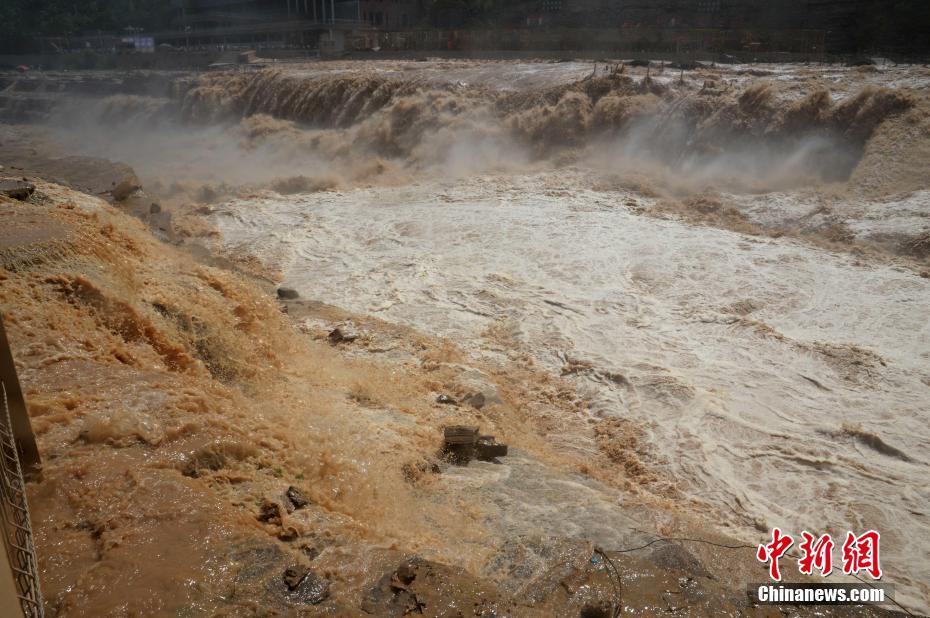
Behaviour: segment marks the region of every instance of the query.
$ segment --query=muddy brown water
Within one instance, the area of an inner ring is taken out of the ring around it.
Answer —
[[[120,334],[124,343],[108,349],[69,335],[56,342],[19,331],[34,359],[26,361],[46,446],[62,457],[49,481],[63,488],[82,473],[104,492],[69,498],[70,508],[96,513],[93,517],[63,512],[51,484],[36,499],[50,508],[42,542],[63,546],[61,567],[47,563],[60,610],[113,603],[110,593],[151,579],[171,590],[171,572],[112,566],[139,555],[167,521],[177,522],[180,542],[164,549],[194,590],[170,601],[186,607],[228,595],[245,564],[224,551],[257,543],[253,558],[269,553],[251,514],[287,475],[319,478],[316,496],[334,515],[298,516],[297,536],[327,530],[319,571],[334,581],[333,601],[360,607],[366,590],[404,559],[400,554],[366,565],[359,548],[393,546],[495,581],[507,570],[538,602],[574,605],[581,596],[556,600],[540,591],[562,538],[582,557],[593,543],[610,550],[649,540],[662,530],[709,528],[752,545],[772,526],[837,532],[871,526],[882,530],[886,577],[913,608],[927,604],[925,547],[905,540],[925,538],[929,332],[920,308],[930,301],[920,262],[895,262],[897,250],[918,238],[927,216],[927,188],[918,171],[926,153],[926,75],[917,67],[861,73],[848,69],[772,65],[761,81],[738,66],[678,78],[635,71],[589,76],[589,64],[508,63],[374,64],[361,71],[350,63],[187,81],[179,98],[126,96],[65,102],[47,126],[6,129],[57,149],[126,161],[186,228],[175,240],[197,238],[227,265],[281,280],[307,297],[354,311],[355,317],[320,309],[290,318],[312,340],[343,319],[370,315],[457,343],[455,359],[431,342],[427,361],[375,322],[364,353],[341,359],[275,353],[265,346],[240,358],[244,338],[283,345],[261,302],[216,275],[170,260],[141,278],[94,243],[31,283],[79,312],[54,328]],[[369,477],[373,469],[401,469],[404,457],[367,448],[353,430],[428,456],[441,423],[470,420],[422,406],[449,385],[463,393],[491,381],[505,402],[482,416],[517,447],[510,463],[447,470],[404,505],[384,496],[409,496],[402,474],[382,488]],[[111,364],[187,373],[204,382],[165,409],[163,381],[132,396],[118,388],[113,410],[91,393],[123,375]],[[197,479],[171,476],[163,513],[132,485],[167,482],[158,470],[199,453],[218,440],[225,464]],[[637,560],[623,564],[657,583],[630,588],[631,609],[681,608],[661,592],[675,583]],[[97,377],[76,397],[59,372],[83,346],[105,362],[74,371]],[[282,445],[307,434],[306,421],[348,452],[326,447],[294,459]],[[702,587],[716,613],[745,610],[730,587]],[[146,516],[126,527],[119,523],[132,502],[102,515],[98,502],[131,497]],[[246,597],[260,598],[279,558],[269,556]],[[73,595],[106,585],[105,569],[122,574],[97,600]],[[524,577],[506,567],[508,550],[534,565]],[[158,587],[137,608],[171,611]],[[262,376],[284,367],[286,385],[261,386]],[[392,384],[399,372],[435,367],[412,381]],[[208,314],[189,304],[184,294],[212,298]],[[860,251],[850,240],[887,249],[881,260]],[[391,604],[429,593],[399,592],[387,584]],[[668,164],[668,152],[686,142],[688,155]],[[312,423],[291,402],[314,402]],[[451,503],[467,514],[464,524],[442,508]],[[834,246],[804,237],[825,230]],[[135,311],[131,322],[100,315]],[[190,501],[204,505],[204,516],[189,513]],[[704,564],[720,561],[689,546]],[[99,131],[103,119],[126,131]],[[103,173],[84,176],[107,189]],[[28,303],[19,290],[4,303]],[[259,452],[248,444],[268,432]],[[208,410],[208,423],[187,416]],[[49,225],[76,225],[67,215]]]

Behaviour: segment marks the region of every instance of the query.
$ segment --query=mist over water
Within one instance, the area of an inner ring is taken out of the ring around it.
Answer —
[[[127,162],[155,192],[175,196],[179,204],[217,202],[207,221],[220,232],[215,248],[250,253],[303,295],[458,341],[472,356],[489,363],[509,353],[526,354],[551,374],[570,378],[585,402],[583,423],[550,439],[576,458],[604,451],[627,466],[629,482],[752,543],[773,525],[797,532],[881,529],[888,578],[914,607],[926,607],[930,593],[925,539],[930,537],[928,471],[930,376],[930,330],[923,308],[930,305],[930,283],[903,268],[844,252],[852,237],[839,235],[834,248],[762,232],[777,218],[778,229],[847,225],[841,214],[885,207],[860,195],[899,196],[908,224],[890,207],[883,235],[904,234],[926,205],[926,179],[906,162],[926,150],[925,101],[912,92],[867,84],[836,96],[821,86],[708,74],[679,85],[677,74],[647,75],[612,67],[589,76],[587,66],[453,68],[441,79],[428,70],[224,73],[201,76],[168,97],[116,96],[73,100],[54,108],[45,129],[65,150]],[[871,224],[862,220],[858,233],[871,239]]]
[[[755,82],[740,90],[705,80],[701,90],[648,76],[630,76],[616,68],[578,81],[552,84],[550,78],[517,90],[443,82],[416,76],[343,73],[309,76],[278,71],[205,75],[166,98],[119,94],[100,99],[77,98],[54,108],[48,123],[69,149],[128,162],[151,181],[201,180],[235,184],[265,184],[275,179],[302,176],[327,180],[322,185],[395,184],[425,177],[459,178],[487,172],[555,169],[574,164],[611,172],[636,172],[656,176],[658,189],[773,190],[848,178],[876,126],[889,116],[908,110],[914,103],[905,92],[869,87],[836,103],[825,90],[816,89],[798,99],[786,99],[774,82]]]

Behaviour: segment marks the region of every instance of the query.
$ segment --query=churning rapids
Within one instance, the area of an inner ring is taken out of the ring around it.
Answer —
[[[575,384],[586,421],[550,433],[551,443],[580,460],[607,447],[627,466],[631,483],[749,543],[759,542],[774,525],[792,531],[880,530],[886,578],[912,607],[930,609],[930,269],[929,72],[908,66],[866,70],[833,67],[731,66],[684,71],[651,69],[575,63],[374,63],[362,70],[347,62],[302,66],[274,72],[208,75],[186,83],[169,97],[124,95],[74,102],[50,110],[43,136],[74,152],[122,160],[178,204],[205,203],[198,216],[218,233],[199,240],[225,256],[247,256],[301,295],[450,339],[486,364],[521,355]]]

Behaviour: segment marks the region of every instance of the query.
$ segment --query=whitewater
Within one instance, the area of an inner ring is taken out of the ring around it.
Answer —
[[[898,600],[926,611],[930,594],[930,320],[928,143],[927,72],[919,68],[856,69],[783,65],[703,67],[696,74],[612,63],[373,63],[362,71],[347,62],[238,74],[216,73],[180,81],[171,97],[118,96],[65,104],[51,114],[46,129],[65,149],[123,160],[175,202],[176,217],[193,213],[211,232],[187,232],[212,252],[248,263],[302,296],[448,339],[486,366],[504,367],[518,358],[572,384],[579,417],[551,427],[546,440],[572,461],[610,460],[623,471],[614,481],[748,543],[763,542],[773,526],[796,534],[880,530],[886,582],[897,584]],[[124,130],[100,132],[107,122]]]

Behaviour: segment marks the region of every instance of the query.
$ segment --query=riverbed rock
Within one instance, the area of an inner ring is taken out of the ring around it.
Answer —
[[[462,403],[469,405],[479,410],[487,406],[503,404],[503,400],[491,376],[475,368],[458,364],[450,364],[450,366],[458,370],[459,374],[457,380],[459,387],[466,395],[461,399]]]
[[[343,343],[349,343],[353,342],[359,338],[359,333],[347,325],[343,325],[332,330],[328,336],[329,341],[334,344]]]
[[[301,565],[294,565],[284,570],[283,579],[289,590],[294,591],[309,573],[309,569]]]
[[[481,392],[472,392],[467,395],[463,398],[463,402],[479,410],[485,406],[487,402],[487,397]]]
[[[545,612],[518,611],[512,600],[504,595],[491,581],[474,577],[461,569],[428,561],[418,557],[413,557],[405,561],[395,569],[384,574],[379,580],[364,596],[361,603],[361,610],[368,614],[381,617],[398,617],[411,615],[488,616],[532,615],[545,615]]]
[[[290,503],[297,510],[305,507],[311,503],[310,499],[298,488],[291,485],[284,494]]]
[[[114,201],[124,201],[142,188],[141,183],[135,175],[128,175],[111,189],[111,195]]]
[[[5,179],[0,181],[0,195],[21,201],[27,200],[35,192],[35,185],[24,180]]]
[[[296,587],[290,590],[287,598],[293,602],[311,605],[318,605],[330,597],[330,582],[312,572],[308,571],[301,579]]]
[[[269,500],[265,500],[260,507],[259,513],[256,517],[257,520],[264,523],[281,524],[282,520],[281,506],[275,502]]]
[[[393,575],[392,580],[396,587],[401,586],[407,586],[411,584],[416,577],[417,573],[416,566],[410,562],[405,562],[399,566]]]

